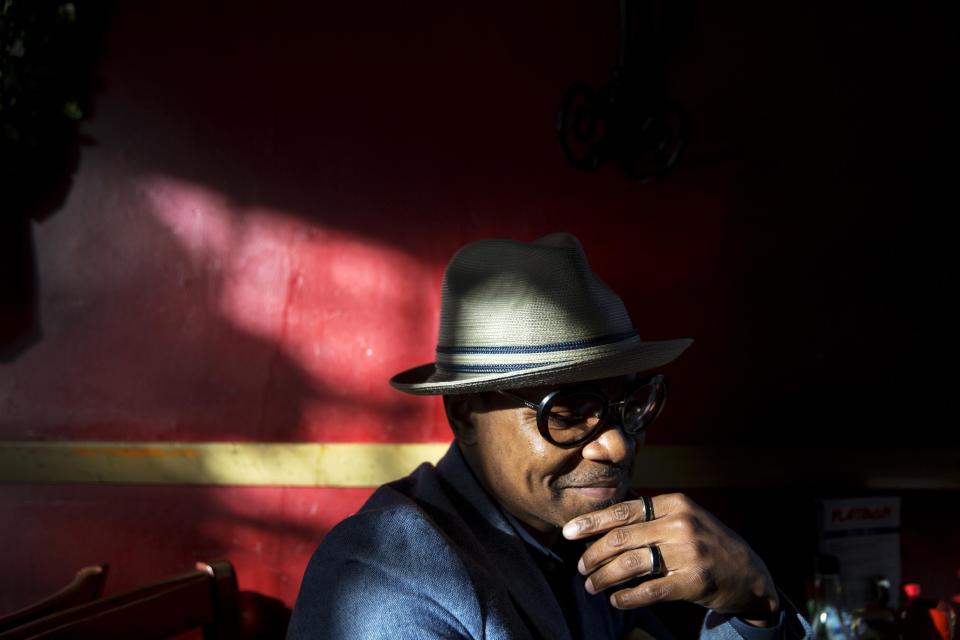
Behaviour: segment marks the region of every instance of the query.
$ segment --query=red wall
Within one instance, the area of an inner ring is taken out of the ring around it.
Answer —
[[[691,112],[695,135],[682,169],[661,184],[635,185],[610,166],[590,174],[567,167],[552,132],[559,99],[572,80],[603,84],[615,53],[616,5],[612,3],[271,3],[136,2],[116,5],[99,71],[103,83],[84,133],[97,142],[84,150],[65,206],[35,228],[43,338],[0,372],[0,439],[218,441],[436,442],[449,437],[435,400],[407,398],[385,384],[393,372],[432,359],[440,277],[451,252],[467,241],[494,236],[529,239],[560,229],[580,235],[595,269],[624,297],[643,338],[696,337],[694,348],[673,367],[672,402],[653,443],[854,445],[895,443],[910,420],[914,439],[957,445],[957,430],[940,435],[933,426],[958,417],[949,395],[958,346],[948,296],[957,289],[952,250],[941,216],[954,200],[939,160],[955,134],[948,97],[947,30],[933,8],[814,5],[789,10],[764,3],[699,6],[669,62],[671,94]],[[0,611],[23,604],[65,582],[77,566],[105,560],[112,562],[111,590],[181,570],[197,559],[226,555],[237,564],[241,586],[292,602],[308,555],[330,526],[357,508],[370,491],[335,489],[57,486],[0,486]],[[896,392],[920,402],[890,402]]]

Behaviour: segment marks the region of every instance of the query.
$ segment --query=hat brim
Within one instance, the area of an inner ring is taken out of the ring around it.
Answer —
[[[547,384],[568,383],[612,377],[649,370],[663,366],[677,358],[693,343],[691,338],[659,341],[642,342],[634,347],[614,353],[606,353],[594,360],[582,360],[556,363],[517,371],[490,373],[462,373],[438,369],[434,363],[424,364],[399,373],[390,379],[390,385],[400,391],[415,395],[452,395]]]

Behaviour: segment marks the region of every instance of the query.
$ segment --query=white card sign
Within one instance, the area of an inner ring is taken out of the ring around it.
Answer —
[[[834,499],[821,501],[819,519],[819,544],[821,553],[836,556],[839,560],[847,608],[851,609],[863,606],[872,600],[871,579],[877,576],[882,576],[891,582],[891,606],[896,606],[899,592],[901,575],[900,552],[900,497],[874,497],[868,498]]]

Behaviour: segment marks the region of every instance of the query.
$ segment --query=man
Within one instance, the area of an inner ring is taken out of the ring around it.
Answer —
[[[663,600],[687,600],[708,608],[700,637],[757,640],[808,637],[810,628],[777,591],[765,565],[741,538],[683,495],[632,496],[628,488],[632,461],[647,428],[663,407],[667,379],[655,370],[679,356],[691,340],[641,342],[620,299],[591,272],[580,243],[569,234],[553,234],[531,243],[487,239],[464,247],[452,258],[444,277],[436,362],[402,372],[390,381],[395,388],[415,395],[442,395],[455,440],[436,468],[426,463],[406,478],[379,488],[361,510],[330,531],[307,567],[287,638],[581,638],[670,637],[647,607]]]

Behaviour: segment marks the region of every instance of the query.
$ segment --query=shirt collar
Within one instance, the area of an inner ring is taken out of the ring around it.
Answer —
[[[558,562],[563,562],[562,558],[531,535],[529,531],[511,514],[501,507],[501,511],[506,519],[511,525],[518,536],[530,547],[536,551]]]

